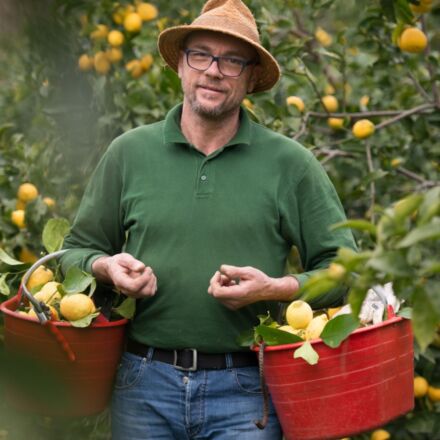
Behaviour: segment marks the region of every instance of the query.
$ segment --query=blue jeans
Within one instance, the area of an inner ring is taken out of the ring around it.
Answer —
[[[281,428],[271,402],[269,420],[265,429],[261,430],[256,427],[255,421],[263,417],[263,400],[259,382],[258,367],[229,368],[218,370],[181,371],[169,364],[151,360],[152,349],[145,358],[129,353],[124,353],[117,375],[112,402],[112,440],[200,440],[204,439],[227,440],[278,440],[282,438]]]

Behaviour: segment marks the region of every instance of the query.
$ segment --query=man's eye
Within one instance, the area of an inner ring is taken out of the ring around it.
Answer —
[[[226,57],[225,59],[224,57],[224,62],[227,64],[235,66],[242,66],[244,63],[244,61],[240,59],[236,58]]]
[[[212,57],[208,54],[203,52],[192,52],[191,55],[194,59],[203,60],[210,58]]]

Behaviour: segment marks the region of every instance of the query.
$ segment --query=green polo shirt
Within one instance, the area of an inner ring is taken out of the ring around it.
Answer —
[[[241,350],[236,341],[237,335],[258,323],[257,315],[269,312],[276,316],[277,302],[259,302],[235,311],[230,310],[207,293],[210,279],[221,264],[256,267],[273,278],[285,275],[286,259],[293,244],[297,246],[306,272],[296,276],[302,284],[314,269],[325,267],[340,246],[355,247],[351,232],[344,229],[329,232],[329,226],[346,218],[334,188],[325,172],[313,154],[299,144],[250,120],[246,112],[241,110],[239,131],[225,146],[206,156],[189,144],[180,129],[181,104],[171,110],[164,121],[135,128],[115,139],[102,158],[87,187],[70,234],[66,239],[64,247],[71,250],[62,259],[64,269],[75,263],[89,272],[95,258],[125,251],[152,267],[158,281],[158,289],[155,296],[137,301],[136,315],[130,326],[130,337],[151,346],[165,348],[195,348],[207,352],[223,352]],[[330,305],[340,298],[341,292],[333,292],[314,306]]]

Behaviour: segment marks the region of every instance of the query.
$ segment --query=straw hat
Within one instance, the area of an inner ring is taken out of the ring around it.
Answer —
[[[248,43],[256,49],[259,55],[259,64],[261,67],[261,72],[254,88],[253,92],[259,92],[267,90],[273,87],[280,77],[280,69],[276,60],[261,44],[257,27],[255,20],[251,12],[245,4],[240,0],[208,0],[204,6],[199,16],[189,25],[185,25],[168,28],[159,34],[158,47],[160,52],[164,60],[176,73],[178,68],[179,53],[182,48],[181,43],[190,33],[200,30],[219,32],[225,34],[230,35]]]

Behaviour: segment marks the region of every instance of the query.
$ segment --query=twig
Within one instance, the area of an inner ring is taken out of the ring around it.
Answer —
[[[425,52],[427,68],[432,82],[432,92],[434,100],[437,106],[440,106],[440,95],[436,85],[436,72],[433,67],[432,63],[429,60],[429,54],[431,51],[431,47],[429,39],[428,38],[428,43]],[[426,35],[426,25],[425,18],[423,15],[421,18],[421,22],[423,33],[424,31]]]
[[[428,180],[417,174],[403,167],[397,167],[396,170],[399,173],[422,184],[422,187],[428,188],[431,187],[439,186],[440,185],[440,181],[434,181]]]
[[[298,131],[293,137],[294,140],[298,140],[303,134],[305,134],[307,128],[307,124],[309,116],[310,116],[309,113],[307,113],[302,117],[301,124],[301,125]]]
[[[382,122],[376,126],[376,130],[377,130],[381,129],[398,121],[414,114],[422,112],[425,110],[430,109],[436,107],[436,105],[432,103],[427,103],[414,107],[414,108],[403,111],[399,114],[394,117]]]
[[[370,184],[371,198],[371,202],[369,211],[371,216],[371,220],[374,224],[375,221],[374,216],[374,209],[376,194],[376,188],[374,180],[372,180]],[[371,146],[369,141],[367,141],[366,144],[366,153],[368,169],[370,173],[374,173],[374,166],[372,158],[371,150]]]

